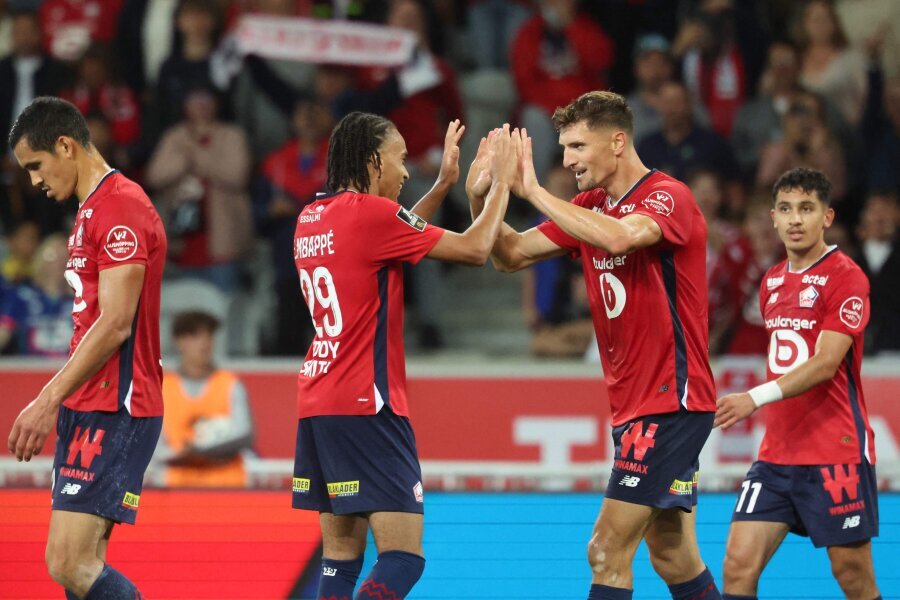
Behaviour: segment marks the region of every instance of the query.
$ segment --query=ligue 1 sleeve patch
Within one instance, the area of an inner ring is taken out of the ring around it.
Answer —
[[[839,310],[839,316],[841,321],[847,326],[852,329],[857,329],[861,323],[863,318],[863,313],[864,303],[862,299],[854,296],[847,299],[843,302]]]
[[[130,259],[136,254],[138,247],[138,239],[134,232],[129,228],[123,225],[119,225],[112,228],[109,232],[104,246],[104,250],[111,259],[117,261],[122,261]]]
[[[642,201],[642,205],[664,216],[669,216],[674,210],[674,199],[670,194],[664,191],[655,191]]]
[[[402,221],[418,231],[423,232],[426,226],[426,221],[414,213],[401,206],[396,216]]]

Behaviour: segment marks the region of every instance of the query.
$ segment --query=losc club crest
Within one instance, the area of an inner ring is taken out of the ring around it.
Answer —
[[[802,308],[812,308],[814,305],[820,294],[814,286],[811,285],[799,292],[799,306]]]
[[[671,195],[664,191],[655,191],[642,201],[642,205],[664,216],[668,216],[674,211],[674,201]]]

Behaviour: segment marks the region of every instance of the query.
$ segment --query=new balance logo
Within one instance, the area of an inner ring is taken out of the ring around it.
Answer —
[[[635,488],[639,483],[641,478],[634,476],[625,476],[619,481],[619,485]]]
[[[78,494],[82,486],[80,484],[66,483],[60,492],[62,494],[70,495],[74,495]]]
[[[855,527],[859,526],[860,522],[860,516],[854,516],[845,518],[842,528],[843,529],[855,528]]]
[[[332,577],[336,576],[337,572],[337,568],[327,567],[323,567],[323,570],[322,575]]]

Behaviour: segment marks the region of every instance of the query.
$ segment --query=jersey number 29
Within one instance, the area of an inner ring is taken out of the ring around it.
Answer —
[[[299,274],[301,289],[312,317],[317,337],[336,337],[341,333],[343,324],[338,298],[332,275],[326,267],[320,266],[314,269],[311,276],[305,269],[299,269]],[[316,320],[316,307],[317,303],[326,311],[322,318],[321,323]]]

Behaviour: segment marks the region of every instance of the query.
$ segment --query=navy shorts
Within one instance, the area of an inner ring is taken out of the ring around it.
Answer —
[[[97,515],[118,523],[134,524],[142,488],[144,474],[158,442],[162,424],[162,417],[132,417],[124,407],[117,412],[80,412],[60,405],[57,423],[57,441],[53,468],[52,509]]]
[[[815,547],[840,546],[868,540],[878,535],[877,486],[874,467],[865,460],[859,464],[841,465],[781,465],[760,461],[754,462],[747,475],[733,513],[732,521],[760,521],[786,523],[795,534],[810,537]]]
[[[615,449],[613,468],[606,491],[606,497],[622,501],[664,509],[679,508],[689,513],[697,502],[697,490],[699,470],[699,455],[711,431],[714,416],[712,412],[681,411],[672,413],[639,417],[613,429],[612,433]]]
[[[424,514],[421,474],[413,431],[408,418],[395,415],[386,405],[378,414],[369,416],[341,415],[308,417],[299,420],[293,478],[292,507],[299,509],[312,510],[339,515],[387,511]]]

